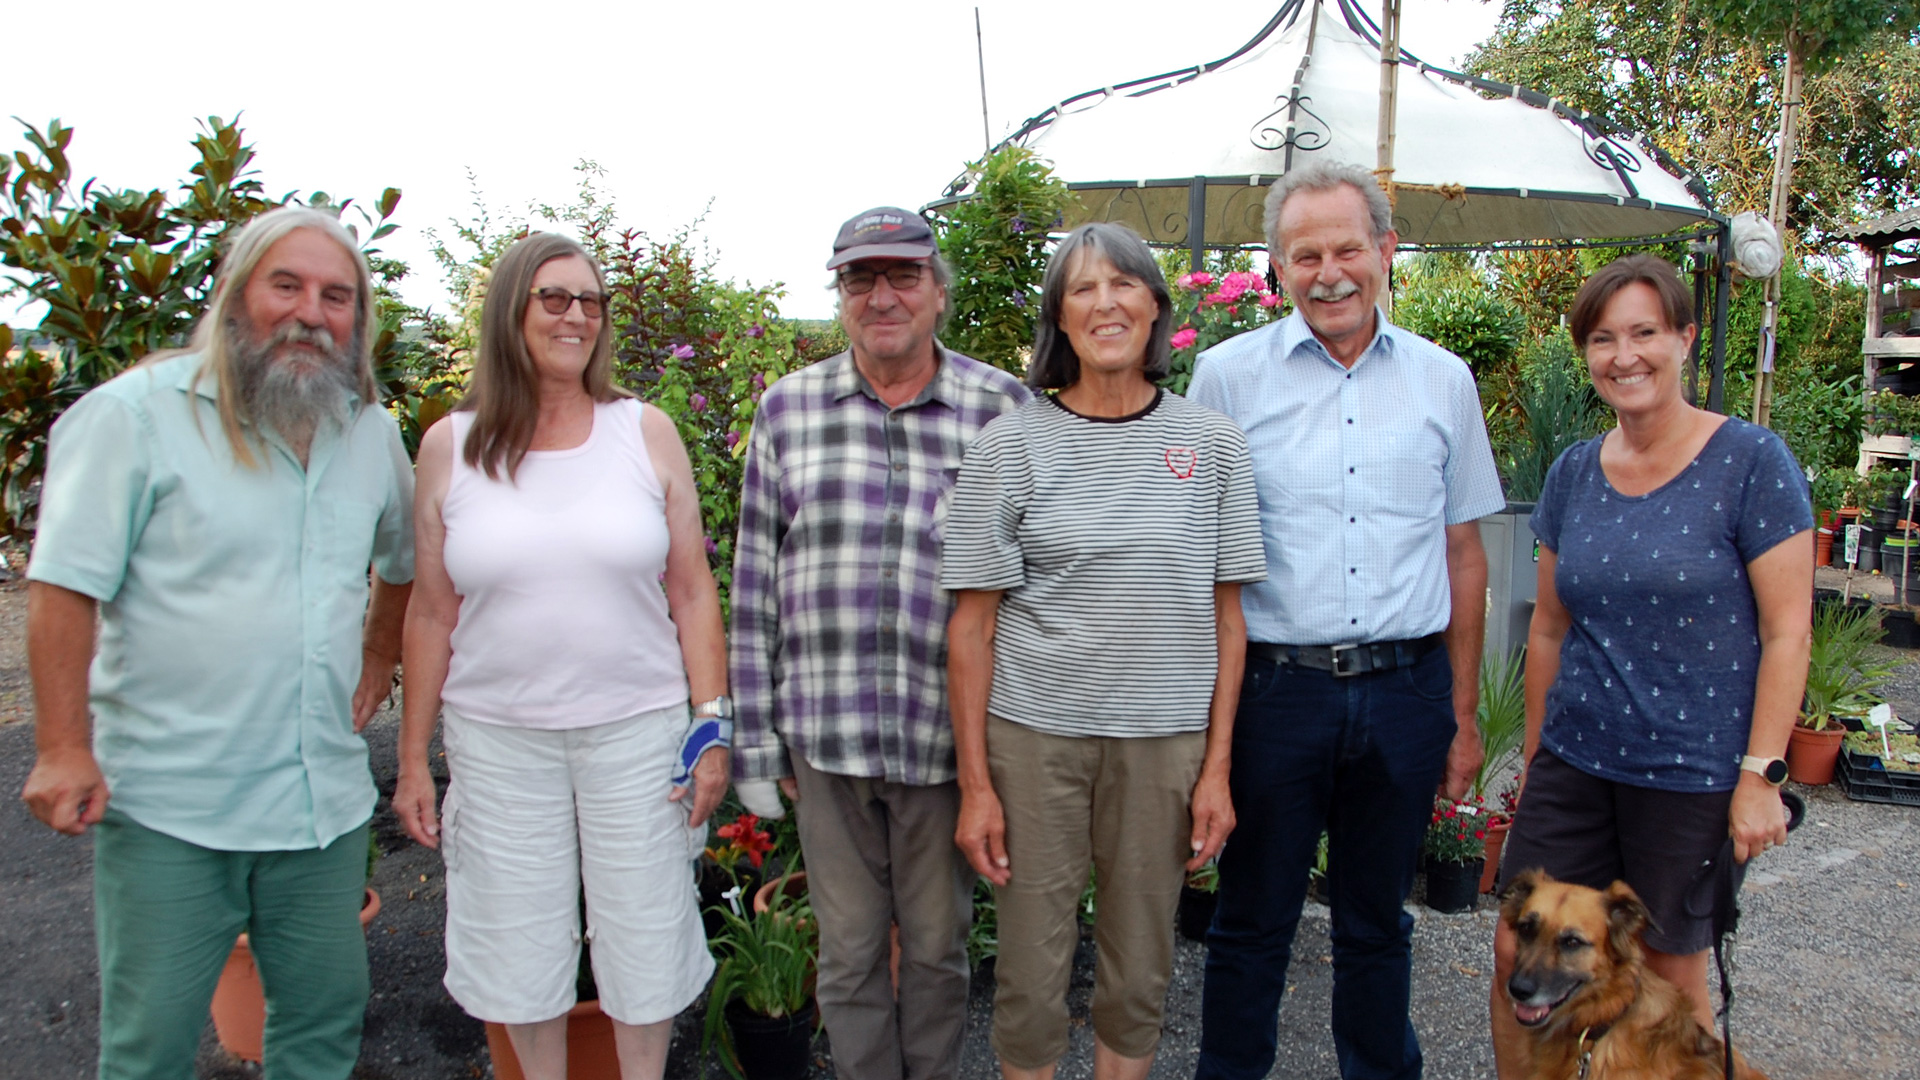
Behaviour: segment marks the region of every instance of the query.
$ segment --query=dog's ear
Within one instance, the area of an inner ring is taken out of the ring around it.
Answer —
[[[1602,894],[1607,913],[1609,929],[1609,945],[1616,958],[1631,955],[1639,950],[1638,936],[1651,922],[1650,913],[1633,889],[1626,882],[1617,880]]]
[[[1527,902],[1540,884],[1551,880],[1541,869],[1529,869],[1515,877],[1503,892],[1501,899],[1501,919],[1510,926],[1516,926]]]

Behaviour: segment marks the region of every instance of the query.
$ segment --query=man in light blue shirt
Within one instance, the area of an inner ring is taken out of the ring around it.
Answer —
[[[1234,418],[1249,438],[1260,505],[1269,577],[1242,592],[1250,644],[1234,730],[1231,783],[1238,824],[1221,857],[1218,913],[1209,935],[1198,1080],[1258,1080],[1275,1059],[1277,1012],[1318,836],[1328,831],[1334,974],[1332,1026],[1341,1073],[1348,1080],[1417,1079],[1423,1062],[1409,1014],[1412,919],[1404,911],[1437,787],[1458,798],[1481,763],[1476,720],[1487,567],[1475,521],[1504,505],[1472,375],[1460,358],[1386,321],[1376,306],[1397,241],[1387,200],[1367,171],[1318,161],[1277,180],[1265,203],[1272,257],[1296,310],[1286,319],[1222,343],[1202,355],[1188,397]]]
[[[379,407],[369,356],[374,300],[365,260],[338,221],[317,211],[289,207],[261,215],[236,235],[190,350],[154,356],[83,397],[55,423],[29,580],[29,640],[39,754],[22,796],[42,822],[71,835],[94,827],[96,925],[101,967],[101,1078],[172,1077],[189,1074],[222,960],[246,931],[270,1001],[264,1060],[270,1076],[345,1079],[355,1063],[369,980],[359,919],[375,790],[359,731],[389,693],[412,574],[412,472],[394,420]]]

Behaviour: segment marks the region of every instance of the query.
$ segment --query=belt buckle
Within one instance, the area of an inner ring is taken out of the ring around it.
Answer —
[[[1329,654],[1331,664],[1330,673],[1337,678],[1351,677],[1363,673],[1361,669],[1348,666],[1349,661],[1344,658],[1362,648],[1361,644],[1330,645]]]

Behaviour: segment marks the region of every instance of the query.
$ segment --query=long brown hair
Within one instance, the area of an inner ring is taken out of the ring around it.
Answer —
[[[497,479],[503,467],[511,482],[534,436],[539,412],[538,380],[524,337],[524,319],[534,279],[540,267],[555,259],[578,256],[592,269],[599,291],[607,292],[600,265],[577,242],[553,233],[533,233],[518,241],[503,254],[493,268],[482,310],[480,343],[465,397],[457,408],[476,414],[461,452],[469,467],[483,469],[490,479]],[[612,382],[611,312],[604,313],[588,364],[582,374],[582,386],[595,402],[607,402],[632,395]]]

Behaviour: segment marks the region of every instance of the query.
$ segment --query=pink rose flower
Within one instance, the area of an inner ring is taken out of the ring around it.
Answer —
[[[1184,326],[1171,335],[1170,344],[1173,349],[1185,349],[1193,346],[1198,337],[1197,330],[1190,326]]]

